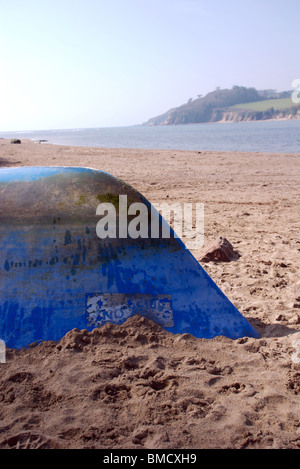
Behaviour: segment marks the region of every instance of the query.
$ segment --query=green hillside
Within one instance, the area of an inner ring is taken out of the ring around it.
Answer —
[[[238,104],[234,106],[231,107],[231,109],[244,109],[256,111],[265,111],[272,108],[275,110],[278,110],[287,109],[293,106],[294,106],[294,104],[291,99],[292,98],[284,98],[280,99],[271,99],[260,101],[246,103]]]
[[[282,92],[278,92],[271,90],[264,90],[258,91],[254,88],[248,88],[240,86],[234,86],[230,89],[218,89],[203,96],[199,95],[198,99],[191,99],[186,103],[176,108],[173,108],[163,114],[152,118],[147,121],[144,125],[171,125],[212,122],[228,121],[237,122],[245,120],[262,120],[278,118],[300,118],[300,105],[295,105],[292,101],[291,96],[291,92],[286,91]]]
[[[232,89],[217,89],[200,98],[194,100],[190,100],[186,103],[176,108],[171,109],[163,114],[150,119],[147,123],[149,125],[170,125],[208,122],[215,118],[215,112],[219,113],[219,109],[228,108],[241,103],[256,102],[262,99],[256,89],[237,86],[233,86]]]

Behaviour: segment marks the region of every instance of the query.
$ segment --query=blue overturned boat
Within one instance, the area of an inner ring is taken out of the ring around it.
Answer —
[[[72,328],[91,330],[106,323],[121,324],[131,316],[139,314],[151,319],[172,333],[189,333],[199,338],[211,338],[221,335],[234,339],[245,336],[260,337],[256,331],[220,290],[171,228],[169,238],[162,235],[165,222],[159,213],[152,210],[152,206],[142,195],[129,185],[105,172],[93,169],[73,167],[19,167],[0,169],[0,337],[9,348],[22,348],[34,342],[49,340],[59,341]],[[138,223],[127,206],[141,207],[141,203],[150,210],[145,220],[147,233],[138,230]],[[157,236],[151,236],[154,224],[161,227]],[[128,236],[130,222],[135,229],[136,236]]]

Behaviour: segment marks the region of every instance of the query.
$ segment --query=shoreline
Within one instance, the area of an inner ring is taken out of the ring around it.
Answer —
[[[286,121],[296,121],[300,120],[300,115],[299,113],[299,117],[294,117],[288,118],[282,117],[267,119],[263,119],[255,120],[251,119],[235,120],[229,120],[223,119],[219,121],[214,122],[217,123],[230,123],[249,122],[267,122]]]
[[[25,145],[32,145],[40,147],[42,146],[57,147],[68,150],[68,149],[81,150],[87,152],[90,150],[95,151],[113,153],[117,152],[133,153],[150,153],[148,154],[157,153],[184,153],[193,155],[196,154],[200,154],[227,155],[260,155],[277,157],[288,156],[300,157],[300,152],[290,152],[282,151],[284,152],[264,151],[230,150],[205,150],[183,149],[170,149],[148,148],[115,147],[74,145],[48,142],[48,140],[30,139],[21,137],[21,144],[12,144],[11,141],[14,138],[0,138],[0,150],[2,145],[5,146],[9,145],[11,147]],[[194,124],[186,124],[190,126]],[[49,154],[49,150],[45,154]],[[9,163],[13,165],[13,162]]]
[[[152,150],[189,151],[227,151],[231,152],[235,151],[269,153],[289,154],[300,153],[299,146],[295,138],[298,131],[298,125],[299,119],[270,119],[262,121],[233,122],[229,120],[199,124],[191,124],[164,126],[169,129],[158,129],[163,126],[154,126],[137,125],[120,127],[87,128],[77,129],[59,129],[24,131],[1,132],[3,136],[0,140],[8,140],[14,138],[18,138],[22,140],[30,140],[35,143],[50,144],[64,146],[110,149],[133,149],[137,148],[144,151]],[[216,125],[229,123],[240,125],[229,131],[226,125],[227,131],[222,125],[216,129]],[[278,144],[277,137],[277,131],[283,131],[282,144]],[[173,139],[176,127],[180,127],[178,139]],[[289,125],[280,124],[282,120],[286,121]],[[273,123],[278,120],[278,125]],[[263,137],[265,133],[268,138]]]
[[[46,143],[38,144],[25,140],[20,144],[10,144],[10,140],[0,140],[0,166],[83,166],[103,170],[129,183],[151,202],[204,202],[204,247],[191,252],[198,261],[203,251],[219,236],[225,237],[242,256],[234,262],[201,263],[203,268],[229,299],[260,334],[260,339],[231,340],[221,336],[214,339],[195,339],[184,334],[173,335],[140,318],[131,318],[122,326],[104,326],[95,332],[71,331],[58,343],[45,343],[18,351],[7,350],[7,363],[1,365],[0,388],[2,427],[0,431],[0,448],[33,447],[40,445],[45,448],[176,449],[205,448],[300,449],[299,364],[295,361],[296,341],[300,339],[300,276],[299,251],[300,158],[298,153],[287,154],[169,150],[151,150],[66,146]]]

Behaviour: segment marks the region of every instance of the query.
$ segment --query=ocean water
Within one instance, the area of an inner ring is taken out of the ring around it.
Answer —
[[[245,151],[279,153],[300,153],[300,120],[283,120],[281,121],[265,121],[230,123],[215,123],[169,126],[149,126],[139,125],[127,127],[75,129],[49,130],[43,130],[19,132],[0,132],[0,138],[16,138],[38,140],[45,140],[49,143],[63,145],[93,147],[116,148],[156,149],[177,150],[216,151]]]

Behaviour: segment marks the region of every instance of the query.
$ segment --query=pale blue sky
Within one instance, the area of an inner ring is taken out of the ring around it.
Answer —
[[[123,126],[139,124],[169,109],[216,88],[230,88],[234,85],[253,86],[258,89],[271,88],[279,90],[291,89],[293,80],[300,77],[299,53],[300,41],[300,0],[253,0],[248,2],[235,0],[0,0],[0,131]]]

